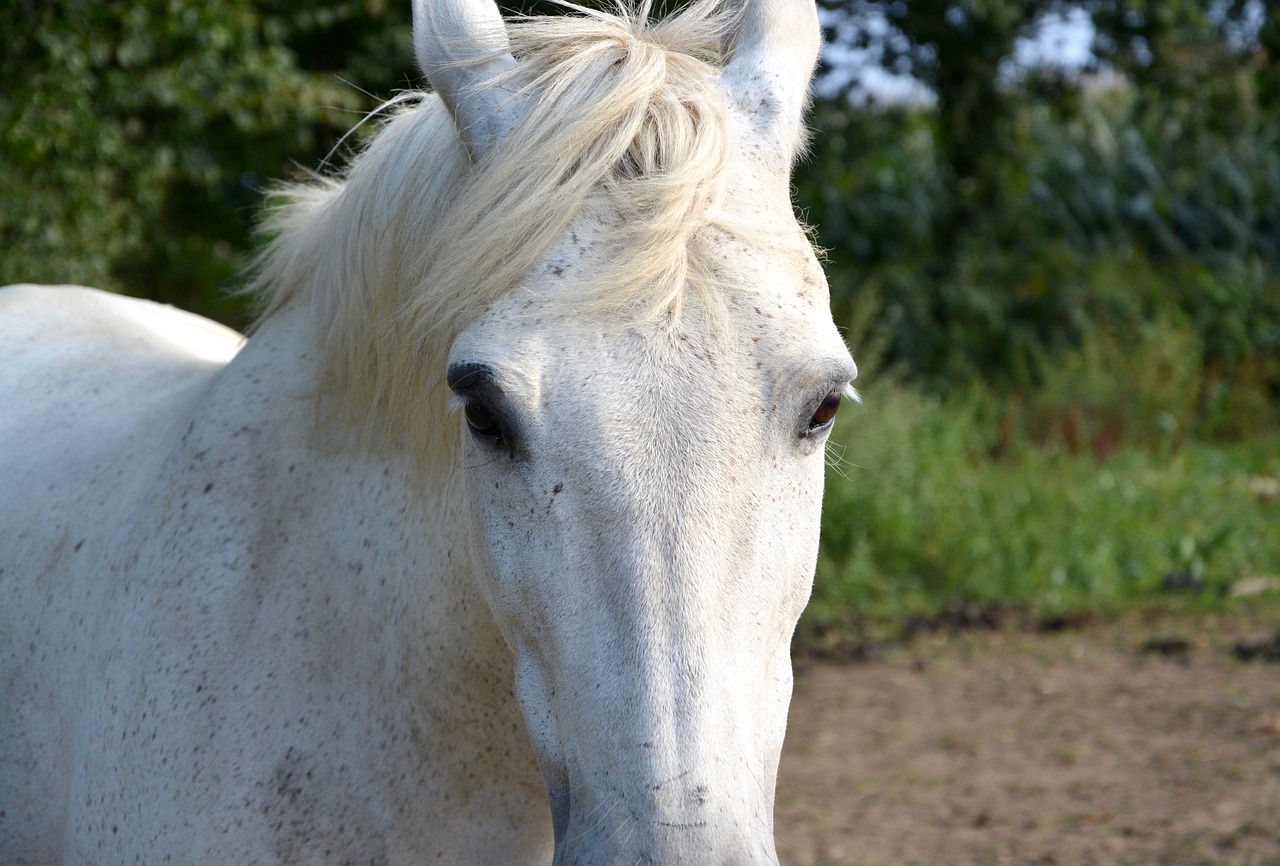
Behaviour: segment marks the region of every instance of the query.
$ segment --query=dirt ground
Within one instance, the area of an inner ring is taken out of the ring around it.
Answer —
[[[800,663],[775,812],[779,854],[785,866],[993,866],[1001,864],[1212,866],[1280,866],[1280,663],[1238,660],[1236,646],[1267,646],[1276,629],[1202,620],[1195,623],[1131,623],[1041,635],[1017,629],[920,638],[875,660],[848,664]]]

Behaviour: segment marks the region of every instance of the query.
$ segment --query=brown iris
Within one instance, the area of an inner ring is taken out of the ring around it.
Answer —
[[[841,405],[841,394],[837,391],[833,391],[826,396],[817,408],[809,422],[808,433],[815,433],[831,425]]]
[[[489,410],[483,404],[473,400],[467,403],[464,408],[464,413],[466,421],[473,434],[484,439],[498,441],[502,440],[502,432],[497,422]]]

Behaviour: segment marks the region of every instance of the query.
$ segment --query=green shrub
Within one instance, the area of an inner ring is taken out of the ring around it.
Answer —
[[[949,387],[977,375],[994,382],[1015,382],[1027,355],[1079,345],[1093,327],[1128,331],[1144,321],[1175,320],[1191,326],[1207,361],[1219,365],[1229,379],[1237,365],[1254,364],[1251,377],[1270,376],[1267,360],[1280,355],[1280,118],[1253,103],[1220,107],[1215,115],[1196,103],[1168,102],[1123,87],[1047,102],[1023,99],[1002,133],[1002,162],[979,209],[954,200],[967,195],[944,161],[935,114],[920,107],[876,111],[824,106],[819,112],[813,159],[796,176],[800,199],[829,253],[836,310],[843,317],[869,288],[885,300],[880,326],[890,338],[890,354],[916,376]],[[1265,387],[1280,393],[1280,378],[1269,377]]]
[[[875,352],[859,358],[867,372],[864,404],[842,415],[828,477],[821,552],[813,600],[802,624],[802,635],[832,633],[852,639],[890,635],[911,616],[931,616],[971,601],[1046,616],[1086,611],[1109,612],[1159,602],[1179,576],[1199,588],[1198,603],[1219,604],[1232,582],[1251,575],[1280,573],[1280,484],[1280,431],[1274,426],[1230,445],[1209,444],[1191,435],[1200,421],[1204,369],[1193,328],[1160,320],[1129,336],[1100,331],[1038,372],[1039,388],[1010,396],[980,385],[941,396],[876,369]]]
[[[408,5],[378,0],[325,0],[298,10],[285,4],[227,0],[206,3],[107,0],[95,3],[0,3],[0,79],[15,84],[0,89],[0,284],[17,281],[78,282],[168,302],[243,325],[244,303],[226,292],[249,248],[252,223],[265,182],[296,170],[295,163],[312,168],[375,101],[360,92],[361,86],[388,94],[409,67]]]

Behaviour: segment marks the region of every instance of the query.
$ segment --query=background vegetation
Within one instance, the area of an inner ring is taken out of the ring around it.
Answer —
[[[920,98],[890,104],[868,95],[841,69],[828,69],[815,111],[813,151],[795,179],[800,205],[826,248],[835,309],[863,366],[866,403],[842,417],[843,453],[832,461],[820,578],[803,633],[814,643],[890,633],[906,622],[970,608],[1015,610],[1040,618],[1153,604],[1222,605],[1280,573],[1280,9],[1255,0],[823,0],[829,39],[837,49],[865,49],[886,68],[917,80]],[[325,0],[300,5],[268,0],[16,0],[0,10],[0,281],[80,282],[174,303],[243,327],[249,313],[231,293],[266,180],[341,161],[346,130],[413,76],[407,1]],[[1095,31],[1092,62],[1083,69],[1015,62],[1019,42],[1056,15],[1089,19]]]

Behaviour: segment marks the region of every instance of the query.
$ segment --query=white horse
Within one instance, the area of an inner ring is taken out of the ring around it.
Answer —
[[[789,641],[809,593],[817,548],[825,437],[855,368],[831,320],[824,277],[789,201],[789,174],[820,36],[812,0],[752,0],[731,15],[703,2],[659,23],[625,12],[503,23],[491,0],[420,0],[415,9],[415,48],[435,94],[407,98],[343,178],[290,188],[255,276],[269,306],[251,339],[175,310],[77,288],[14,287],[0,295],[0,858],[6,864],[735,864],[775,864],[772,799],[791,688]]]

